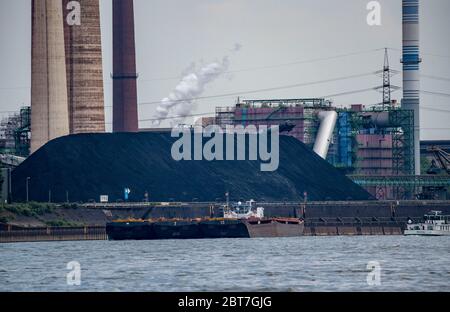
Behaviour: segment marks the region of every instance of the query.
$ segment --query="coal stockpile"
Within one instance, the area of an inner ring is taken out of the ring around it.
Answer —
[[[307,192],[309,201],[340,200],[366,200],[372,198],[366,191],[354,183],[296,139],[285,136],[280,136],[280,153],[278,170],[271,172],[261,172],[261,161],[174,161],[171,153],[172,145],[177,139],[171,137],[170,133],[145,133],[85,134],[64,137],[50,142],[27,159],[23,164],[12,172],[13,201],[26,201],[26,188],[28,179],[29,201],[76,202],[100,201],[100,195],[108,195],[110,201],[119,201],[124,199],[124,189],[130,189],[129,201],[137,202],[144,200],[144,194],[148,191],[149,201],[180,201],[184,202],[224,200],[226,191],[230,193],[231,200],[292,201],[303,201],[303,193]]]

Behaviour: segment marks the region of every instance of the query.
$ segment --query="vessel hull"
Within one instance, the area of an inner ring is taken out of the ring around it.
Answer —
[[[153,230],[155,233],[155,239],[198,239],[203,238],[199,226],[198,222],[163,222],[159,223],[153,223]]]
[[[294,237],[303,236],[304,230],[304,223],[297,223],[281,222],[270,220],[269,222],[259,223],[249,222],[245,222],[248,229],[249,235],[251,238],[284,237]]]
[[[409,236],[450,236],[450,232],[433,230],[406,230],[404,234],[404,235]]]
[[[129,222],[131,223],[114,222],[107,225],[106,229],[109,240],[154,240],[177,239],[210,239],[233,238],[253,238],[276,237],[293,237],[302,236],[304,231],[304,223],[298,221],[282,221],[274,219],[268,219],[259,221],[237,220],[188,221],[148,222]]]
[[[200,222],[200,228],[204,239],[230,238],[250,238],[249,232],[245,223],[238,220],[234,221],[216,221]]]
[[[110,240],[146,240],[157,239],[152,224],[147,222],[141,222],[137,223],[133,222],[134,223],[113,223],[107,224],[106,229],[107,235]]]

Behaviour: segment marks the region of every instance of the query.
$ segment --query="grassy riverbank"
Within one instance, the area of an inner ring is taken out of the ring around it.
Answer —
[[[86,222],[80,222],[75,220],[70,216],[74,214],[73,212],[79,209],[78,205],[74,204],[69,204],[59,205],[47,203],[41,203],[31,202],[28,203],[0,204],[0,223],[29,227],[45,226],[58,227],[76,227],[88,225]]]

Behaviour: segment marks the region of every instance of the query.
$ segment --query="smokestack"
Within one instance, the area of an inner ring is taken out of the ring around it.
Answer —
[[[71,134],[83,133],[92,133],[105,132],[104,92],[103,85],[102,55],[100,21],[99,0],[80,0],[76,1],[68,0],[63,0],[65,48],[66,57],[69,115],[69,125]]]
[[[138,126],[137,91],[137,77],[136,68],[135,45],[134,18],[133,0],[113,0],[113,95],[113,132],[138,132]]]
[[[403,65],[403,98],[402,105],[403,109],[414,111],[414,144],[415,166],[415,175],[421,175],[420,146],[420,78],[419,65],[421,61],[419,45],[419,0],[403,0],[403,57],[402,61]]]
[[[65,60],[62,2],[59,0],[32,0],[32,46],[31,111],[31,152],[33,153],[49,141],[56,138],[69,134],[69,124],[67,94],[66,67]]]

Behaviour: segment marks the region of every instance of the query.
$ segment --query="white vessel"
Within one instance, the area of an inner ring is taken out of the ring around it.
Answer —
[[[450,236],[450,216],[446,215],[442,215],[442,212],[438,211],[433,211],[429,214],[425,215],[425,221],[422,223],[413,224],[412,222],[409,223],[405,231],[405,235],[410,236]]]

